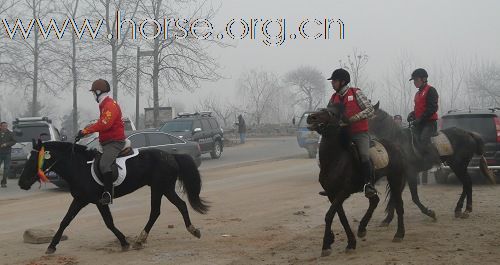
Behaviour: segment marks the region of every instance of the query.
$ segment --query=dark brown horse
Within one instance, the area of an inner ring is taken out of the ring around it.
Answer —
[[[345,251],[350,251],[356,249],[356,239],[350,227],[343,208],[344,201],[352,194],[362,191],[364,184],[364,180],[361,176],[359,158],[352,152],[353,148],[345,127],[340,123],[341,106],[336,105],[331,108],[312,113],[307,119],[310,130],[316,131],[322,135],[319,151],[320,169],[319,181],[326,193],[331,203],[325,217],[325,228],[322,251],[322,256],[331,255],[331,245],[334,241],[334,234],[331,228],[334,216],[337,212],[348,238],[348,244]],[[379,141],[388,152],[389,162],[387,166],[375,172],[377,180],[387,175],[389,201],[395,208],[398,215],[398,227],[393,242],[400,242],[404,237],[405,231],[403,218],[404,212],[401,194],[405,184],[403,156],[397,147],[387,141]],[[359,224],[358,237],[363,238],[366,234],[366,227],[372,215],[380,200],[378,196],[374,196],[369,199],[369,208]]]
[[[440,131],[449,139],[452,146],[453,154],[441,157],[441,161],[448,165],[463,185],[462,192],[455,208],[455,217],[467,218],[472,211],[472,182],[467,170],[468,165],[474,154],[481,156],[480,161],[480,169],[483,174],[489,178],[491,182],[495,183],[495,178],[488,168],[483,149],[484,145],[481,136],[476,133],[470,132],[457,128],[449,128]],[[410,128],[402,128],[394,122],[392,116],[379,108],[378,102],[375,106],[375,117],[369,121],[370,133],[381,139],[385,139],[390,140],[400,146],[406,158],[405,171],[413,202],[418,206],[422,213],[436,219],[435,212],[423,205],[420,201],[417,189],[417,183],[418,173],[430,169],[422,162],[422,158],[415,154],[412,140],[415,136]],[[394,206],[388,205],[388,214],[382,225],[386,226],[391,222],[394,216]],[[464,212],[461,211],[466,198],[466,207]]]

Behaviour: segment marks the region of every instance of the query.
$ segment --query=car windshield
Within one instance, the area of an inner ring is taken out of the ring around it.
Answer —
[[[40,139],[43,141],[51,140],[50,135],[49,127],[46,125],[34,125],[28,126],[30,125],[26,126],[17,126],[13,127],[15,140],[18,142],[30,142],[34,139]]]
[[[161,131],[168,132],[182,132],[191,131],[192,129],[192,123],[194,123],[190,120],[179,121],[181,120],[177,121],[170,121],[165,124],[161,129]]]
[[[442,128],[444,129],[452,127],[455,127],[470,131],[476,132],[480,134],[485,142],[496,142],[496,130],[494,121],[493,116],[477,116],[469,115],[465,116],[460,116],[456,115],[458,116],[444,117],[442,121]]]

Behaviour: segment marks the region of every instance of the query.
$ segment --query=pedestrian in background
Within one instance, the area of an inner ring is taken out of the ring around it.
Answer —
[[[1,187],[6,189],[7,185],[7,177],[10,172],[11,154],[11,148],[16,142],[14,136],[12,132],[8,130],[8,124],[5,122],[1,122],[0,125],[0,166],[3,162],[4,169],[3,172],[3,176],[1,182]]]
[[[242,116],[241,113],[238,117],[238,121],[236,124],[238,127],[238,131],[240,138],[240,144],[244,144],[246,139],[246,125],[245,121]]]

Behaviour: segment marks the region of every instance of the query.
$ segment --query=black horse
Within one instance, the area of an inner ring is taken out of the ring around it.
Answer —
[[[484,154],[482,137],[478,134],[453,127],[442,130],[441,131],[449,140],[452,146],[453,154],[441,157],[441,161],[447,164],[452,170],[461,182],[463,186],[462,192],[455,208],[455,217],[467,218],[472,211],[472,182],[467,170],[468,165],[474,154],[481,156],[480,161],[480,171],[494,183],[495,179],[488,167]],[[424,206],[420,201],[417,189],[417,183],[418,173],[429,169],[422,160],[421,156],[415,154],[415,150],[412,140],[415,136],[410,128],[402,128],[394,122],[392,116],[379,108],[379,102],[375,106],[375,116],[369,122],[370,133],[381,139],[386,139],[398,144],[401,148],[407,160],[405,171],[413,202],[418,206],[422,213],[436,220],[436,215],[434,211]],[[389,206],[388,214],[385,220],[382,222],[382,226],[387,226],[392,220],[394,216],[394,206]],[[464,213],[462,210],[465,198],[467,198],[466,207]]]
[[[364,184],[364,180],[361,176],[359,159],[352,151],[351,141],[340,121],[341,109],[337,104],[332,108],[326,109],[310,114],[307,120],[310,130],[314,130],[321,134],[322,138],[319,148],[320,171],[319,180],[331,203],[330,207],[325,217],[325,228],[322,251],[322,256],[331,255],[331,245],[334,241],[334,235],[331,227],[334,216],[337,212],[348,238],[347,252],[356,249],[356,239],[350,227],[343,208],[343,203],[351,194],[362,191]],[[377,180],[387,175],[389,201],[396,209],[398,216],[398,226],[393,242],[400,242],[404,237],[405,233],[403,215],[404,213],[402,195],[405,183],[404,174],[404,164],[403,157],[397,147],[387,141],[381,140],[380,142],[388,152],[389,162],[387,166],[375,172]],[[372,215],[380,200],[378,196],[369,197],[369,208],[360,222],[357,235],[361,238],[366,235],[366,227]]]
[[[130,193],[146,185],[151,186],[151,210],[148,222],[134,244],[134,248],[140,248],[145,241],[153,225],[159,216],[162,196],[164,196],[179,209],[182,215],[187,229],[191,234],[199,238],[201,237],[201,232],[191,224],[186,203],[177,195],[175,188],[177,179],[182,182],[184,189],[187,193],[188,199],[194,210],[203,214],[207,212],[208,207],[205,201],[199,197],[201,186],[201,180],[199,172],[192,158],[188,155],[169,154],[160,150],[141,150],[137,156],[131,158],[126,161],[127,175],[123,183],[115,188],[115,197],[120,197]],[[45,159],[41,171],[52,170],[66,180],[70,188],[73,199],[67,213],[63,219],[46,252],[48,254],[54,253],[64,230],[78,213],[83,208],[90,203],[95,203],[107,227],[113,232],[120,242],[122,250],[127,250],[130,246],[125,237],[115,226],[109,207],[98,203],[103,187],[96,183],[91,174],[89,161],[93,160],[96,154],[95,150],[89,150],[84,146],[63,142],[48,142],[42,143],[39,139],[38,143],[33,142],[33,149],[19,180],[19,186],[26,191],[36,182],[40,180],[38,159]]]

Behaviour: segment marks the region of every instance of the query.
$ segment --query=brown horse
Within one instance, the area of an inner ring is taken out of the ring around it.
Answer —
[[[352,194],[362,191],[364,184],[364,180],[361,176],[359,158],[354,154],[350,139],[340,120],[342,111],[340,105],[335,105],[331,108],[326,109],[310,114],[307,120],[310,130],[316,131],[322,135],[322,139],[319,148],[320,171],[319,180],[331,203],[325,217],[325,227],[322,250],[322,256],[331,255],[331,245],[334,241],[334,234],[331,228],[334,216],[337,212],[348,238],[348,244],[345,251],[353,251],[356,247],[356,239],[350,227],[343,208],[344,201]],[[388,165],[381,169],[375,170],[376,180],[387,175],[389,203],[394,206],[398,215],[398,226],[393,242],[400,242],[404,237],[405,232],[403,216],[404,212],[402,199],[401,195],[405,185],[403,156],[397,147],[388,141],[379,141],[387,151],[389,159]],[[369,197],[369,208],[360,222],[357,235],[361,238],[366,235],[366,227],[372,215],[380,200],[378,196]]]

